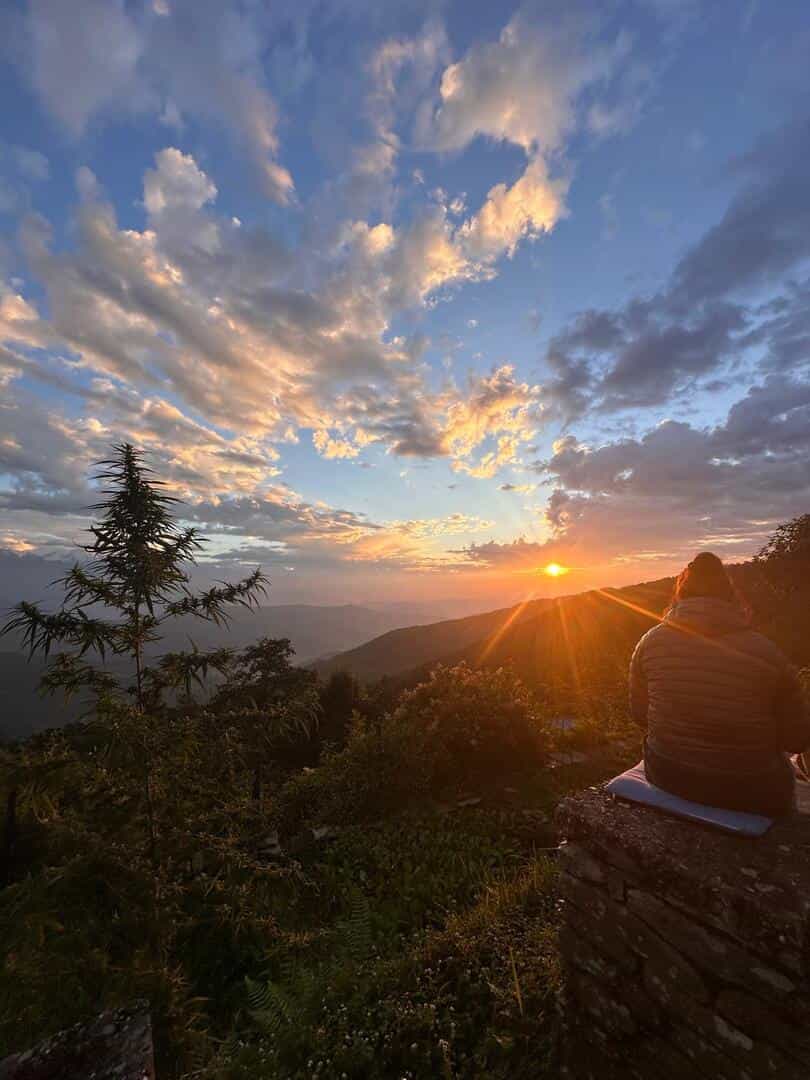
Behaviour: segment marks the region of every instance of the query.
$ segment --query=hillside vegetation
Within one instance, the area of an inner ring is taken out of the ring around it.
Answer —
[[[38,654],[51,654],[44,676],[45,689],[89,696],[93,707],[87,719],[0,749],[0,794],[5,811],[0,873],[0,1055],[25,1048],[59,1029],[140,997],[151,1002],[160,1080],[302,1080],[308,1078],[549,1080],[559,1074],[554,805],[564,792],[607,777],[639,758],[639,740],[625,708],[627,654],[665,594],[662,582],[611,594],[588,594],[490,622],[485,657],[473,637],[456,643],[456,663],[369,687],[338,671],[321,682],[315,672],[293,666],[290,642],[266,637],[240,648],[166,653],[153,660],[163,627],[179,616],[226,622],[234,605],[250,606],[265,585],[261,573],[195,595],[185,571],[199,538],[180,528],[131,447],[120,447],[106,467],[105,502],[86,555],[65,580],[66,604],[58,613],[21,603],[10,624]],[[759,617],[808,656],[806,577],[808,520],[798,542],[768,550],[759,565],[739,571],[767,598]],[[103,617],[89,617],[82,603],[103,607]]]
[[[182,651],[194,647],[206,651],[224,647],[240,649],[264,637],[289,639],[300,664],[372,638],[402,622],[413,609],[377,610],[357,605],[263,605],[250,610],[238,609],[232,612],[227,626],[201,620],[189,614],[166,628],[160,642],[146,643],[145,654],[154,658],[168,651]],[[36,691],[45,666],[39,658],[30,659],[13,635],[6,635],[0,655],[0,739],[18,738],[79,719],[83,710],[77,701],[66,704],[61,699],[39,695]],[[51,580],[59,572],[66,574],[69,568],[50,564],[46,572]],[[126,658],[112,658],[122,675],[126,668]],[[426,610],[422,618],[426,623],[430,617]]]

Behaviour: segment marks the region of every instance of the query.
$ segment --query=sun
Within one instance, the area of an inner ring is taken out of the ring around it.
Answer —
[[[568,568],[561,565],[555,562],[551,562],[542,568],[542,572],[547,575],[555,578],[568,573]]]

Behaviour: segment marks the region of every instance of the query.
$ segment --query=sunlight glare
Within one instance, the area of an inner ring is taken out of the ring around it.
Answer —
[[[561,565],[555,562],[553,562],[546,565],[542,570],[542,572],[551,577],[558,577],[568,573],[568,568]]]

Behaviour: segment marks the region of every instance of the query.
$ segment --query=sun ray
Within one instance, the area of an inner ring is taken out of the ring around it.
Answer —
[[[719,651],[738,656],[743,655],[753,664],[769,669],[769,663],[728,643],[721,637],[709,637],[685,623],[655,612],[638,604],[618,596],[604,589],[598,588],[594,592],[600,595],[647,617],[651,618],[657,623],[662,623],[666,620],[667,625],[687,635],[699,638],[708,645],[712,646]]]
[[[564,601],[557,600],[555,607],[558,613],[566,656],[578,701],[581,702],[584,696],[579,664],[576,655],[575,649],[572,645],[571,636],[568,620],[567,606]]]
[[[477,660],[477,664],[482,664],[510,627],[520,616],[528,605],[534,598],[534,594],[531,593],[513,609],[509,615],[487,641],[482,651]]]

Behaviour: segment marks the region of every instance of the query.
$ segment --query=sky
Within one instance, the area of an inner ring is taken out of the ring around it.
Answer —
[[[182,516],[207,536],[209,571],[234,576],[259,563],[271,577],[271,602],[421,601],[471,597],[480,606],[665,576],[704,548],[736,561],[754,554],[778,523],[810,510],[810,12],[804,0],[550,0],[538,3],[202,0],[1,0],[0,5],[0,545],[0,571],[14,582],[33,561],[72,558],[95,500],[92,465],[123,440],[137,445],[183,503]],[[552,561],[571,569],[556,581],[538,571]]]

